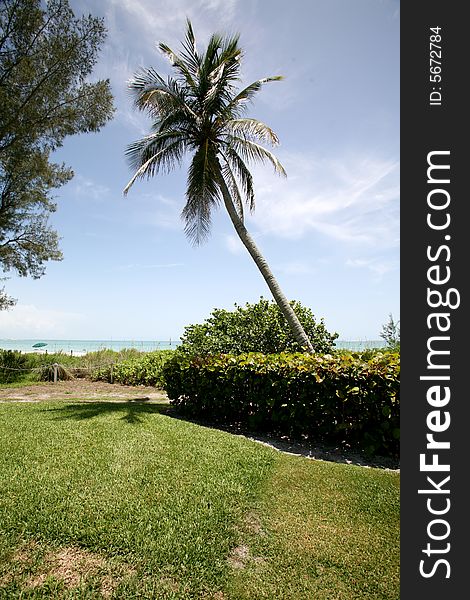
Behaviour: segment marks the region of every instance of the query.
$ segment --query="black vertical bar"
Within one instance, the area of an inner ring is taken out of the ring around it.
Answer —
[[[465,54],[470,32],[463,2],[429,0],[425,2],[402,2],[401,8],[401,334],[401,598],[405,600],[419,598],[452,600],[468,595],[468,507],[470,503],[466,490],[469,456],[470,428],[470,396],[466,382],[470,374],[468,334],[470,330],[468,319],[470,232],[466,217],[470,197],[466,186],[469,126],[469,109],[465,91],[470,75]],[[432,446],[437,442],[450,443],[450,448]],[[434,459],[437,465],[434,471],[426,470]],[[434,168],[428,173],[430,163],[450,168]],[[420,457],[423,453],[424,465],[420,467]]]

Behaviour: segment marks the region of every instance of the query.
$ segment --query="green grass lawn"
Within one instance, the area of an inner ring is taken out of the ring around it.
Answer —
[[[322,600],[399,598],[399,475],[393,472],[311,460],[283,454],[242,437],[171,418],[163,405],[137,403],[56,403],[0,403],[0,598],[144,598],[283,599]]]

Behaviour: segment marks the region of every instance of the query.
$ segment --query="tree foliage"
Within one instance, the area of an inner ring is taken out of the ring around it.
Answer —
[[[246,303],[244,307],[235,304],[235,310],[214,309],[210,317],[201,324],[190,325],[185,328],[178,351],[187,354],[201,356],[215,354],[237,354],[249,352],[260,352],[265,354],[302,351],[287,322],[276,303],[262,298],[255,304]],[[337,334],[327,332],[323,319],[317,322],[311,310],[295,300],[291,305],[310,340],[315,352],[326,353],[332,351]]]
[[[13,307],[16,301],[9,296],[8,296],[6,292],[4,287],[3,286],[0,290],[0,311],[3,310],[7,310]],[[0,278],[0,282],[4,280],[4,278]]]
[[[91,16],[75,17],[66,0],[50,0],[44,5],[38,0],[2,0],[0,15],[0,266],[4,272],[13,271],[22,276],[37,278],[44,274],[44,265],[48,260],[61,260],[58,234],[49,226],[48,217],[56,208],[50,193],[71,179],[73,172],[63,164],[51,162],[51,154],[61,146],[65,137],[79,133],[96,132],[111,118],[113,112],[112,97],[108,79],[92,83],[88,79],[95,65],[99,50],[106,36],[103,20]]]
[[[380,336],[386,343],[388,348],[393,351],[400,351],[400,329],[399,325],[400,321],[395,321],[392,314],[390,312],[388,322],[382,326]]]

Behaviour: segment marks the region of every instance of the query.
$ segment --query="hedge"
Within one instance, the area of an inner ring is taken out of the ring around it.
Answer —
[[[358,354],[312,355],[298,353],[225,355],[191,358],[177,352],[162,366],[166,391],[173,405],[188,416],[244,425],[253,430],[267,430],[295,437],[307,436],[318,441],[359,447],[372,454],[399,455],[399,355],[395,353],[378,353],[367,359]]]

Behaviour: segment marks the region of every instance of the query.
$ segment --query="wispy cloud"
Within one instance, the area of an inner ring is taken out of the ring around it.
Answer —
[[[256,171],[255,176],[257,199],[257,208],[253,220],[254,227],[266,234],[291,238],[299,238],[316,233],[340,242],[374,245],[381,248],[396,246],[398,242],[399,220],[399,195],[398,164],[393,161],[368,158],[320,159],[315,157],[287,155],[282,161],[288,173],[288,180],[279,180],[266,169]]]
[[[210,21],[225,24],[232,19],[237,5],[237,0],[180,0],[176,3],[172,0],[160,0],[157,7],[154,0],[108,0],[107,16],[109,22],[118,27],[124,22],[131,25],[140,34],[140,38],[146,41],[165,40],[171,43],[171,38],[176,36],[180,40],[181,28],[188,16],[199,30],[203,27],[203,34],[208,35],[210,31],[203,23]]]
[[[237,0],[179,0],[175,3],[171,0],[159,0],[158,5],[152,0],[104,0],[101,7],[105,14],[107,27],[109,31],[110,56],[121,56],[128,68],[130,55],[133,61],[132,72],[151,54],[158,57],[157,43],[163,41],[175,49],[179,47],[185,27],[186,18],[190,18],[197,34],[197,39],[205,40],[212,32],[213,24],[218,23],[225,27],[233,18],[237,5]],[[132,33],[126,40],[125,49],[119,44],[123,30]]]
[[[380,281],[384,275],[399,268],[399,264],[398,260],[391,260],[374,257],[375,258],[350,258],[346,260],[346,266],[359,269],[367,269],[370,271],[376,276],[376,280]]]
[[[91,199],[97,201],[105,199],[110,194],[110,188],[94,181],[88,178],[78,174],[73,179],[70,185],[71,190],[73,195],[78,198],[83,198],[87,200]]]
[[[142,135],[148,131],[148,121],[134,111],[127,89],[127,83],[139,68],[153,66],[163,73],[171,71],[169,63],[160,53],[157,46],[158,42],[164,42],[177,51],[184,36],[186,18],[190,17],[199,42],[203,45],[214,30],[229,28],[237,8],[238,0],[179,0],[175,3],[171,0],[161,0],[157,3],[153,0],[101,0],[100,11],[104,16],[108,34],[105,44],[100,53],[99,61],[94,70],[93,78],[110,78],[116,105],[115,119]],[[96,1],[91,0],[82,0],[83,12],[97,13]],[[125,31],[125,41],[123,37]]]
[[[0,311],[0,328],[4,337],[46,337],[53,338],[63,336],[72,328],[85,323],[85,316],[78,313],[45,309],[39,308],[31,304],[26,305],[18,304],[11,311]]]
[[[131,218],[135,224],[154,227],[160,229],[176,230],[181,231],[182,227],[181,215],[182,203],[171,198],[160,194],[154,195],[147,193],[138,193],[137,188],[135,191],[136,199],[131,206],[132,209]]]
[[[289,275],[304,275],[311,274],[315,272],[315,268],[310,264],[306,262],[300,261],[288,261],[275,265],[275,271],[281,273]]]
[[[225,236],[225,244],[230,253],[237,255],[244,253],[246,251],[242,243],[239,238],[235,235],[230,234]]]

